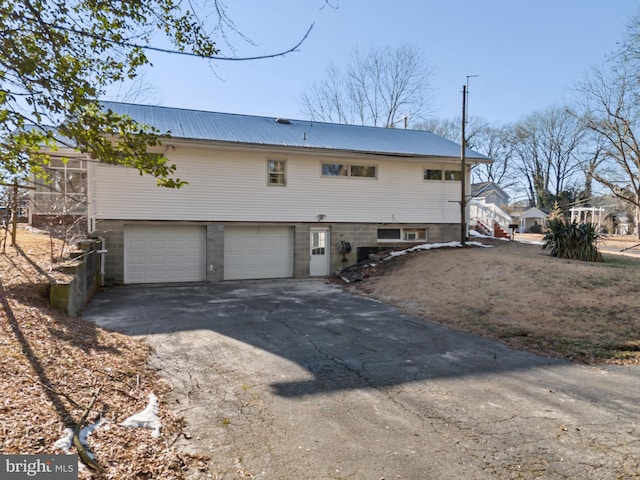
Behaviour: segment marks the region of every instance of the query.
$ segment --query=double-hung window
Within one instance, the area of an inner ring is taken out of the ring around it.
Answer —
[[[283,160],[268,160],[268,185],[281,186],[286,186],[286,162]]]

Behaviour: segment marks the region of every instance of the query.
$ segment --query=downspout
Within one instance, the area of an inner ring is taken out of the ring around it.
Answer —
[[[106,244],[106,240],[104,237],[99,236],[95,237],[100,241],[100,249],[95,252],[100,255],[100,262],[99,283],[100,286],[104,286],[105,264],[105,257],[108,252],[105,248]]]

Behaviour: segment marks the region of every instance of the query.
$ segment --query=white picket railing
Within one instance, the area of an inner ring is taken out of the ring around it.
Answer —
[[[494,223],[498,223],[502,229],[508,232],[509,230],[509,226],[512,222],[512,218],[504,211],[494,204],[487,204],[484,200],[472,199],[468,201],[469,209],[470,225],[475,225],[475,223],[480,222],[483,227],[491,229],[491,235],[493,235],[493,227]]]

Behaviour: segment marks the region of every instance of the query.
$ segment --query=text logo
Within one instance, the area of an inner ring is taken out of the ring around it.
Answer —
[[[29,480],[33,479],[40,480],[77,480],[78,476],[78,459],[77,455],[0,455],[0,478],[4,480]]]

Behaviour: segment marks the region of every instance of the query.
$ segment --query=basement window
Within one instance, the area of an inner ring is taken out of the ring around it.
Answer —
[[[402,229],[398,228],[379,228],[377,231],[377,239],[382,241],[387,240],[400,240],[402,233]]]
[[[377,228],[377,238],[378,242],[423,242],[427,240],[427,228],[404,227],[406,228]]]

